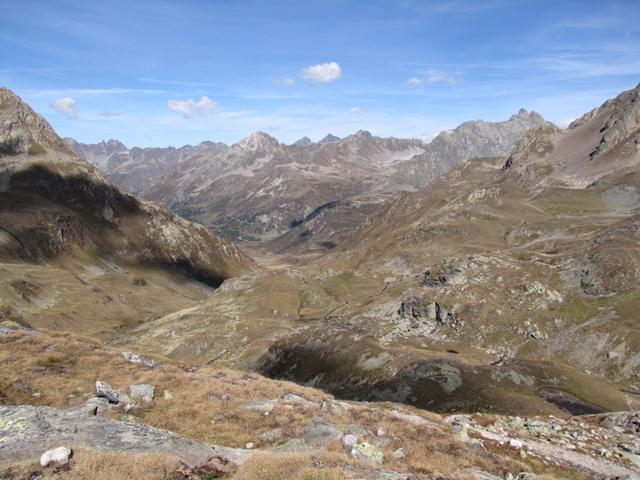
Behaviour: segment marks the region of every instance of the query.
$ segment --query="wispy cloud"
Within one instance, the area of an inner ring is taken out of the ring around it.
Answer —
[[[168,103],[169,108],[174,111],[180,113],[186,118],[190,118],[197,115],[212,113],[216,105],[208,96],[202,96],[200,100],[196,101],[190,98],[186,100],[169,100]]]
[[[75,119],[77,116],[77,111],[76,100],[69,97],[65,97],[56,99],[52,104],[53,108],[64,115],[69,119]]]
[[[99,112],[99,115],[103,117],[108,118],[122,116],[123,114],[123,112],[110,111],[101,111],[103,112]]]
[[[421,76],[413,76],[408,79],[405,83],[412,86],[421,86],[427,84],[439,84],[454,85],[462,83],[462,79],[456,76],[452,75],[444,74],[433,70],[429,70],[427,75]]]
[[[89,97],[111,95],[136,94],[156,94],[167,93],[161,90],[127,88],[68,88],[66,89],[50,89],[24,90],[25,94],[33,98],[41,98],[67,96],[70,97]]]
[[[339,64],[335,62],[330,62],[321,64],[313,65],[303,69],[301,75],[303,79],[309,83],[317,85],[331,83],[341,78],[342,74],[342,70]]]
[[[360,114],[364,113],[363,109],[362,109],[358,107],[354,107],[350,109],[350,113],[355,114]]]
[[[283,86],[291,86],[295,85],[295,81],[293,78],[287,77],[283,77],[276,80],[277,82],[278,83]]]

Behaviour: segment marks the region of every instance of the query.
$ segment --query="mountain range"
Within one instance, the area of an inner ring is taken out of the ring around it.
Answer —
[[[453,130],[441,133],[429,145],[414,139],[378,138],[363,130],[341,139],[330,134],[317,143],[302,141],[291,146],[283,145],[266,133],[258,132],[229,147],[218,143],[205,142],[196,146],[161,149],[127,149],[119,142],[113,140],[95,145],[84,145],[67,138],[67,143],[74,152],[104,169],[110,179],[123,188],[151,200],[164,203],[180,214],[214,229],[220,234],[232,239],[263,240],[278,237],[319,209],[341,203],[377,205],[388,193],[421,189],[453,166],[472,157],[507,155],[518,140],[531,128],[547,124],[540,115],[522,110],[506,121],[494,123],[481,121],[466,122]]]

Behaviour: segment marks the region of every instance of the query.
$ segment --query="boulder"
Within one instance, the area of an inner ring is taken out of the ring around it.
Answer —
[[[343,436],[342,439],[342,443],[344,447],[349,448],[353,448],[358,443],[357,438],[354,434],[348,434]]]
[[[397,459],[401,460],[406,458],[406,452],[404,448],[399,448],[393,452],[393,457]]]
[[[94,408],[95,414],[99,415],[108,410],[113,409],[114,405],[110,403],[108,399],[101,397],[93,396],[88,398],[85,402],[85,406],[90,408]]]
[[[402,318],[409,318],[420,321],[431,322],[451,327],[457,329],[463,326],[464,322],[457,314],[440,303],[427,300],[417,296],[409,296],[403,300],[397,313]]]
[[[152,359],[143,356],[133,352],[122,352],[123,357],[129,362],[132,363],[145,366],[151,368],[156,368],[161,366],[160,363]]]
[[[384,455],[379,449],[372,445],[366,442],[364,442],[354,446],[351,451],[352,457],[366,461],[372,463],[380,465],[384,462]]]
[[[8,335],[16,332],[15,331],[15,330],[8,328],[5,327],[0,325],[0,336]]]
[[[343,436],[343,432],[335,426],[327,423],[313,423],[306,426],[303,431],[303,439],[306,444],[312,445],[318,447],[323,447],[332,441],[341,440]]]
[[[120,405],[118,406],[123,406],[126,412],[131,409],[132,404],[131,400],[127,395],[122,393],[115,389],[105,382],[98,380],[96,382],[96,395],[103,398],[107,399],[110,403]]]
[[[398,313],[401,318],[412,318],[418,320],[436,321],[436,304],[418,296],[410,296],[402,300]]]
[[[129,391],[131,399],[137,404],[147,404],[152,402],[155,397],[155,386],[150,384],[137,384],[129,386]]]
[[[72,451],[71,449],[65,446],[62,446],[49,450],[42,454],[39,461],[41,467],[56,466],[61,466],[67,464],[71,455]]]
[[[460,264],[453,264],[451,265],[444,265],[440,267],[428,270],[423,274],[420,285],[424,287],[436,287],[458,285],[465,283],[466,277],[464,270]]]

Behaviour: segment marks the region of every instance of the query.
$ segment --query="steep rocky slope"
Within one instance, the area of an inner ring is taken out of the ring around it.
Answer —
[[[212,235],[203,227],[180,218],[163,207],[142,201],[110,184],[96,168],[73,154],[45,121],[9,90],[1,89],[0,94],[0,257],[3,276],[0,288],[4,293],[2,306],[4,315],[43,325],[55,318],[58,324],[82,324],[91,331],[108,329],[124,319],[108,317],[109,309],[120,310],[127,321],[144,319],[151,313],[166,312],[171,302],[168,298],[153,303],[148,296],[146,302],[133,301],[134,305],[142,303],[146,311],[135,315],[127,305],[127,297],[158,295],[160,291],[171,292],[173,284],[179,292],[176,299],[180,306],[203,296],[208,287],[217,287],[227,278],[252,269],[252,261],[232,243]],[[100,313],[97,318],[83,318],[82,305]],[[100,286],[115,286],[120,282],[123,288],[118,296],[111,290],[104,292]],[[78,301],[78,305],[68,308],[71,297]]]

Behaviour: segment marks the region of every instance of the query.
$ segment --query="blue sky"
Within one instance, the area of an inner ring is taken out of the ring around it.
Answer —
[[[261,129],[288,143],[306,134],[315,141],[329,132],[343,136],[362,128],[382,136],[430,138],[439,132],[471,119],[504,120],[521,108],[533,109],[561,125],[640,82],[640,1],[503,0],[383,1],[182,1],[0,0],[0,84],[14,90],[50,121],[59,134],[90,143],[116,137],[129,146],[176,146],[211,139],[230,143]]]

